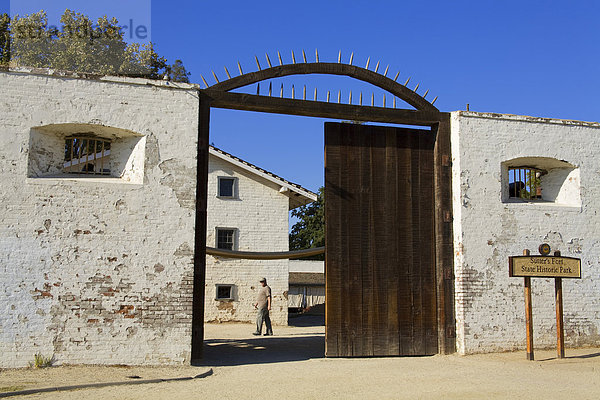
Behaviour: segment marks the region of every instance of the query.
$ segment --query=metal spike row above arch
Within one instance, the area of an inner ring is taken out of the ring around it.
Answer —
[[[258,71],[242,73],[241,65],[238,61],[239,76],[233,77],[228,76],[227,79],[219,81],[215,73],[211,71],[217,83],[209,86],[203,76],[202,79],[207,89],[211,90],[226,92],[267,80],[286,76],[315,74],[347,76],[370,84],[386,91],[393,96],[397,97],[419,110],[437,112],[439,111],[433,104],[437,97],[431,102],[427,100],[416,92],[418,86],[412,90],[406,86],[410,80],[410,76],[404,84],[396,82],[399,73],[392,79],[387,76],[388,66],[383,74],[379,72],[379,61],[374,70],[369,70],[370,56],[364,68],[352,64],[354,53],[350,53],[350,64],[343,63],[341,51],[338,53],[337,62],[323,62],[319,57],[318,50],[315,50],[315,61],[307,60],[304,50],[302,50],[303,62],[298,64],[292,50],[292,64],[286,64],[280,57],[280,53],[277,54],[280,65],[272,65],[266,52],[269,68],[262,68],[255,55]]]

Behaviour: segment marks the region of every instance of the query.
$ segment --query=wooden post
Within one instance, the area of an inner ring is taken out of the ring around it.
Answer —
[[[564,348],[564,337],[563,314],[562,285],[562,278],[555,278],[555,290],[556,308],[557,342],[557,357],[561,359],[565,357]]]
[[[199,102],[197,156],[196,187],[194,260],[193,279],[192,325],[191,352],[191,362],[193,366],[201,362],[203,355],[204,319],[206,256],[207,193],[208,172],[209,142],[210,99],[200,93]]]
[[[534,361],[533,338],[533,322],[532,311],[531,288],[531,277],[524,277],[525,306],[526,310],[527,350],[527,360]],[[528,256],[530,255],[530,251],[526,249],[523,251],[523,255]]]
[[[555,278],[555,290],[556,312],[557,339],[557,356],[560,360],[565,357],[564,348],[564,336],[563,313],[562,284],[562,278]],[[556,251],[553,256],[559,256],[561,255],[560,251]]]

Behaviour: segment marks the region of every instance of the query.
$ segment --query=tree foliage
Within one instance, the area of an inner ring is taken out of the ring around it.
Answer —
[[[10,57],[10,17],[6,14],[0,14],[0,65],[8,65]]]
[[[6,65],[46,68],[107,75],[120,75],[158,79],[165,77],[176,81],[189,82],[188,73],[180,60],[169,66],[166,59],[158,54],[153,43],[145,44],[133,43],[127,44],[124,39],[124,33],[116,18],[102,17],[93,22],[88,16],[67,9],[60,19],[61,25],[60,29],[48,25],[47,14],[43,11],[28,15],[10,18],[5,14],[0,17],[0,62]]]
[[[325,228],[324,205],[324,189],[322,186],[318,192],[318,196],[317,201],[301,207],[292,210],[292,216],[296,217],[300,220],[294,224],[289,235],[290,250],[297,250],[321,247],[325,246]],[[320,255],[313,257],[307,257],[307,258],[323,260],[324,256]]]
[[[173,64],[169,66],[168,73],[169,80],[179,82],[185,82],[189,83],[189,77],[190,73],[185,69],[181,60],[177,59]]]

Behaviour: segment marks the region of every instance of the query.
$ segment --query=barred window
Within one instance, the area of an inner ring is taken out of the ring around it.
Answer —
[[[512,167],[508,169],[509,197],[514,198],[518,198],[526,200],[531,200],[542,199],[542,190],[540,177],[546,173],[543,170],[529,167]]]
[[[109,160],[111,145],[110,140],[96,138],[82,137],[70,137],[65,140],[65,157],[63,171],[66,173],[89,174],[94,175],[110,175],[110,167]]]

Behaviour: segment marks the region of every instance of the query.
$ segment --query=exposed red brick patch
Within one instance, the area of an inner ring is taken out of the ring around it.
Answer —
[[[29,291],[32,296],[34,300],[37,300],[45,298],[53,298],[53,296],[48,289],[51,287],[47,287],[49,288],[43,288],[46,290],[41,290],[37,288],[35,290]]]
[[[121,304],[120,309],[115,313],[128,314],[130,310],[134,310],[135,307],[132,305],[122,305]]]

